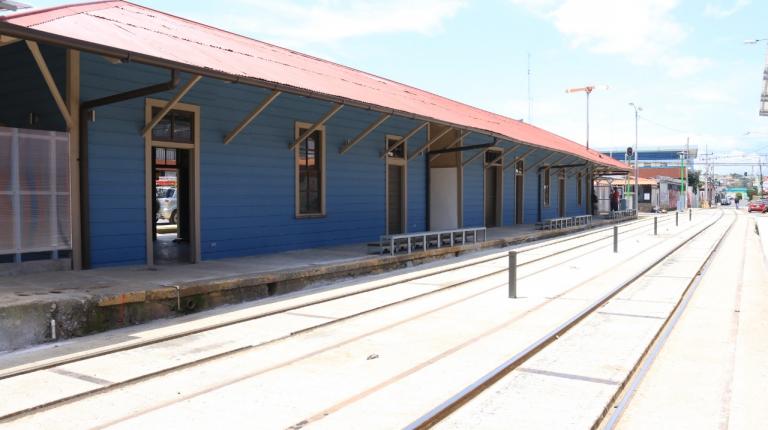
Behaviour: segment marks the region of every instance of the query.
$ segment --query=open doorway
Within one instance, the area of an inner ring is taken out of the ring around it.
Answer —
[[[500,225],[501,211],[502,181],[502,173],[503,169],[502,156],[502,152],[495,150],[489,150],[485,152],[484,175],[484,184],[485,198],[484,211],[485,227],[496,227]]]
[[[147,265],[194,263],[199,261],[200,249],[199,236],[199,146],[200,140],[199,107],[178,102],[174,109],[167,111],[163,109],[168,103],[160,100],[146,99],[145,122],[154,126],[145,135],[146,201],[146,229]]]
[[[387,234],[398,234],[406,232],[407,218],[407,151],[407,143],[398,144],[402,138],[399,136],[386,136],[387,155],[386,170],[386,211]]]
[[[152,193],[154,197],[153,250],[155,264],[191,263],[190,241],[191,237],[190,233],[190,150],[160,147],[154,147],[152,153],[153,188]]]
[[[566,217],[566,205],[565,192],[566,184],[565,171],[561,170],[559,173],[558,192],[558,199],[559,217]]]

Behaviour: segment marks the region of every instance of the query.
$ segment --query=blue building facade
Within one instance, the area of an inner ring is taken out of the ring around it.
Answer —
[[[73,232],[73,247],[85,267],[153,264],[155,230],[147,216],[154,216],[154,146],[166,146],[180,153],[189,151],[187,188],[186,216],[192,244],[190,261],[227,258],[333,245],[371,242],[392,229],[391,195],[397,186],[402,213],[401,232],[435,230],[434,219],[441,217],[456,227],[499,226],[534,223],[545,218],[589,213],[590,168],[594,166],[578,156],[476,132],[459,141],[454,152],[445,153],[439,166],[430,161],[432,150],[450,149],[440,141],[420,154],[414,153],[446,124],[431,123],[409,136],[402,159],[389,163],[388,145],[418,129],[425,121],[393,114],[350,149],[344,146],[378,120],[380,112],[347,105],[318,128],[319,148],[314,163],[322,164],[321,186],[322,212],[308,217],[299,213],[299,168],[296,150],[289,149],[303,129],[317,123],[334,107],[333,102],[283,91],[226,145],[223,140],[273,90],[204,76],[184,94],[174,110],[193,112],[192,144],[158,144],[141,133],[151,118],[194,77],[189,73],[178,73],[179,82],[173,88],[72,113],[74,125],[67,126],[24,40],[0,47],[2,77],[0,84],[0,127],[72,132],[81,114],[85,119],[76,139],[70,141],[70,155],[83,148],[88,152],[70,163],[70,173],[84,186],[72,196],[73,223],[84,220]],[[41,50],[54,81],[71,106],[168,81],[170,70],[146,64],[116,62],[105,56],[40,43]],[[447,192],[459,196],[446,217],[436,194]],[[436,167],[455,171],[456,183],[437,183]],[[504,154],[498,166],[490,166],[485,153]],[[393,172],[402,172],[402,180],[392,181]],[[451,140],[461,132],[457,129],[445,137]],[[522,193],[516,192],[522,177]]]

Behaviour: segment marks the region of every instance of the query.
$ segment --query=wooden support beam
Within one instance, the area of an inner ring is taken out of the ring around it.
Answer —
[[[73,126],[72,121],[72,117],[62,96],[56,85],[56,84],[44,59],[37,43],[33,41],[26,41],[27,46],[32,54],[37,65],[48,87],[50,92],[54,99],[57,106],[65,120],[68,129],[71,130]]]
[[[529,150],[524,153],[520,156],[516,157],[502,168],[505,170],[515,165],[518,161],[522,161],[530,155],[538,150],[538,148],[530,148]]]
[[[487,152],[490,148],[485,148],[475,154],[467,160],[462,163],[462,168],[466,167],[469,164]],[[497,138],[493,145],[497,145],[500,142]]]
[[[490,162],[487,164],[486,169],[492,166],[496,163],[500,161],[503,163],[503,157],[515,151],[520,148],[523,144],[517,144],[505,149],[502,153]]]
[[[471,131],[466,130],[461,133],[459,137],[458,137],[452,142],[444,148],[442,149],[448,149],[452,148],[461,143],[464,139],[472,133]],[[430,160],[430,161],[434,161],[435,160],[441,156],[445,154],[444,153],[440,153],[438,154],[434,154]]]
[[[0,47],[1,47],[15,43],[21,41],[20,39],[8,36],[2,35],[0,35]]]
[[[191,89],[202,77],[201,75],[193,75],[191,78],[179,91],[151,120],[143,129],[141,132],[141,136],[146,137],[149,132],[160,122],[165,115],[173,109],[176,105]]]
[[[274,89],[269,95],[265,97],[257,107],[252,111],[231,131],[225,136],[223,142],[225,145],[230,143],[238,134],[270,105],[282,92]]]
[[[408,162],[414,158],[429,148],[433,144],[435,143],[444,136],[454,129],[450,127],[448,127],[445,129],[436,136],[428,141],[409,156],[408,157]]]
[[[559,155],[560,154],[556,152],[552,152],[552,153],[548,155],[532,165],[525,169],[525,172],[527,172],[534,168],[535,168],[543,164],[544,164],[555,155]],[[560,159],[564,158],[565,157],[561,157]]]
[[[352,140],[347,140],[344,145],[341,146],[339,150],[339,154],[344,154],[350,149],[361,141],[393,115],[384,113],[379,116],[379,118],[365,129]]]
[[[390,148],[387,148],[384,152],[380,154],[380,159],[384,159],[390,151],[396,149],[402,145],[429,124],[429,122],[423,122],[408,133],[400,140],[394,145]]]
[[[305,140],[313,133],[321,127],[331,118],[339,111],[345,106],[340,103],[336,103],[318,122],[308,129],[297,138],[294,142],[289,144],[289,149],[292,150],[300,143]]]

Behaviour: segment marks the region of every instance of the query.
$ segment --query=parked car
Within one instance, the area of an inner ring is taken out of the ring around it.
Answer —
[[[767,213],[768,211],[768,200],[756,200],[751,202],[750,202],[748,206],[748,212],[751,212],[750,213],[754,211],[762,213]]]
[[[730,199],[728,198],[722,198],[721,201],[721,205],[730,205]]]
[[[168,220],[172,224],[178,224],[178,216],[177,205],[176,188],[170,187],[166,188],[162,187],[157,187],[157,198],[159,210],[156,215],[157,220],[162,219]]]

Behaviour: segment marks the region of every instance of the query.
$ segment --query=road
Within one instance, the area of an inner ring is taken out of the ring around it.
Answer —
[[[0,424],[12,428],[312,428],[509,428],[590,428],[612,418],[604,412],[624,397],[643,360],[687,295],[723,287],[723,280],[714,267],[752,266],[750,226],[754,221],[741,212],[722,210],[695,211],[692,222],[682,215],[676,227],[673,214],[659,219],[659,235],[654,235],[650,218],[620,226],[619,252],[613,253],[611,228],[519,247],[517,275],[518,298],[508,298],[507,251],[479,254],[471,259],[394,272],[383,277],[359,278],[313,292],[267,302],[213,311],[179,324],[151,324],[127,337],[115,332],[0,356]],[[751,393],[763,380],[748,377],[768,355],[762,330],[767,302],[756,298],[741,309],[742,321],[698,349],[721,351],[731,375],[729,388],[711,385],[742,411],[731,415],[737,428],[761,420]],[[664,390],[665,382],[682,384],[661,372],[647,372],[617,423],[628,428],[646,428],[647,422],[635,421],[657,406],[642,401],[659,397],[653,390]],[[759,272],[750,272],[739,286],[741,298],[766,296]],[[677,336],[668,336],[662,352],[703,341],[693,335]],[[724,316],[736,296],[729,290],[730,302],[715,300]],[[695,294],[688,309],[708,311]],[[654,362],[654,370],[669,360],[660,353]],[[682,317],[674,330],[689,326]],[[679,360],[672,368],[687,366]]]

